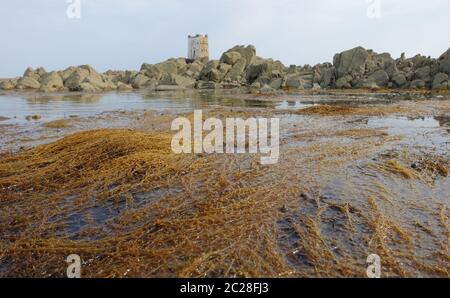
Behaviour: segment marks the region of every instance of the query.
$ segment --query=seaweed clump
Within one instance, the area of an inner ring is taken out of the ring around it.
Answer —
[[[0,156],[0,231],[1,237],[0,276],[64,276],[67,265],[64,261],[68,254],[78,253],[83,261],[83,277],[120,277],[129,276],[148,277],[191,276],[277,276],[289,270],[276,245],[276,217],[284,201],[295,196],[286,194],[293,190],[277,182],[257,178],[257,167],[253,160],[238,160],[232,156],[206,156],[191,154],[176,155],[170,151],[171,135],[151,134],[128,130],[113,129],[91,131],[74,134],[53,143],[15,154]]]
[[[402,107],[388,106],[372,106],[368,105],[360,106],[334,105],[317,105],[301,109],[296,111],[297,114],[308,115],[331,116],[361,115],[374,116],[381,116],[389,114],[393,114],[403,112],[406,110]]]

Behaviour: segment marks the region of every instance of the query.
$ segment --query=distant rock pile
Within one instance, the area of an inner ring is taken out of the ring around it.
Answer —
[[[21,78],[0,81],[0,90],[36,90],[44,92],[63,91],[77,91],[96,92],[112,90],[128,90],[145,88],[159,91],[191,89],[191,88],[204,89],[235,88],[245,86],[262,92],[268,92],[284,89],[324,89],[333,88],[342,89],[359,88],[378,89],[382,88],[421,89],[450,89],[450,49],[437,59],[420,55],[405,59],[404,53],[399,59],[393,59],[389,53],[379,54],[361,47],[355,48],[335,55],[332,63],[325,63],[312,66],[308,65],[300,66],[292,65],[287,67],[280,62],[256,56],[256,48],[251,46],[236,46],[225,52],[219,60],[188,60],[184,58],[172,59],[156,64],[143,64],[140,71],[110,71],[99,73],[89,65],[68,68],[62,71],[46,72],[44,68],[33,69],[29,67]]]

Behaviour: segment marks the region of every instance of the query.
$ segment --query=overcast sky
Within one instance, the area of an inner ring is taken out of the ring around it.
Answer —
[[[327,61],[332,62],[333,54],[360,45],[378,52],[391,52],[395,58],[405,51],[408,57],[419,53],[436,58],[450,47],[450,0],[444,0],[230,0],[70,0],[81,2],[81,18],[69,18],[67,14],[68,0],[1,0],[0,5],[0,78],[21,75],[27,66],[43,66],[48,70],[62,69],[71,65],[90,64],[100,71],[111,69],[139,69],[143,62],[154,63],[173,57],[185,57],[187,52],[187,34],[209,33],[211,58],[219,58],[222,52],[237,44],[255,44],[259,56],[279,59],[286,64],[314,64]]]

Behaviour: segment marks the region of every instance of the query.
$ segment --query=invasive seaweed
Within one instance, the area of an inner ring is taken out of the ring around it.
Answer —
[[[334,105],[317,105],[301,109],[296,111],[297,114],[309,115],[332,116],[358,115],[377,116],[381,116],[389,114],[393,114],[407,111],[402,107],[397,107],[389,106],[391,107],[373,105],[373,106],[368,105],[360,106]]]
[[[71,124],[70,120],[66,119],[57,119],[59,120],[54,120],[46,123],[45,122],[44,127],[58,129],[63,128],[67,128],[71,126]]]
[[[55,142],[24,151],[0,154],[0,276],[64,276],[67,265],[64,258],[75,252],[83,258],[82,275],[86,277],[235,277],[330,276],[364,276],[367,256],[372,253],[381,254],[384,276],[448,276],[448,202],[435,199],[422,202],[419,194],[407,201],[395,191],[435,175],[439,179],[445,177],[449,159],[407,157],[396,154],[386,160],[380,155],[393,140],[382,131],[360,128],[307,126],[300,134],[282,134],[280,164],[268,167],[258,164],[259,156],[237,155],[173,154],[170,148],[171,135],[164,133],[173,116],[152,114],[141,122],[141,128],[148,128],[152,133],[128,129],[108,129],[88,131],[70,135]],[[211,111],[204,115],[222,118],[229,116],[247,118],[248,112],[230,109]],[[340,175],[344,176],[344,194],[340,195],[339,183],[332,182]],[[306,143],[294,143],[305,136],[310,137]],[[332,137],[345,138],[345,142],[338,142]],[[365,166],[359,161],[368,159],[369,165]],[[331,193],[325,191],[328,184],[333,188]],[[364,112],[351,110],[351,115]],[[257,111],[261,116],[269,111]],[[352,174],[357,178],[350,184]],[[415,160],[417,167],[409,166]]]

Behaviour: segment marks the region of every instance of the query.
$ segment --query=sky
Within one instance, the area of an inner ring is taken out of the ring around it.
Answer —
[[[72,65],[90,64],[100,71],[111,69],[121,69],[138,70],[142,63],[156,63],[172,57],[185,57],[187,53],[187,34],[209,34],[211,59],[219,59],[222,52],[236,45],[255,44],[258,56],[281,60],[286,65],[295,64],[299,65],[332,62],[334,54],[357,46],[373,49],[377,52],[388,52],[398,58],[403,51],[408,57],[420,53],[427,56],[438,57],[450,47],[450,0],[445,0],[229,0],[0,0],[0,78],[22,75],[26,67],[42,66],[49,70],[60,70]]]

